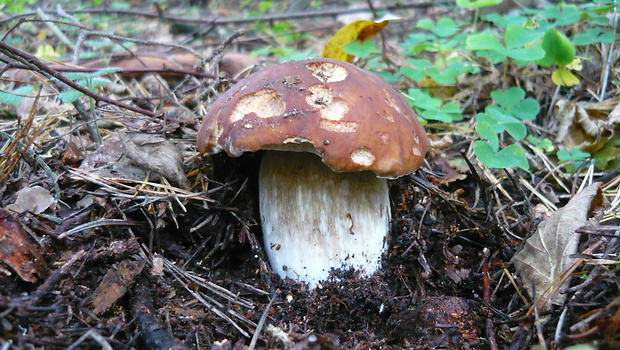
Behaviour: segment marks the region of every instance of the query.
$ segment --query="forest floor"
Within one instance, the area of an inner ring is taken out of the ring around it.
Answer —
[[[598,349],[618,349],[620,316],[618,188],[618,170],[596,171],[586,163],[569,172],[559,162],[526,171],[515,167],[503,170],[485,168],[472,155],[474,116],[490,102],[489,93],[499,84],[492,77],[469,86],[457,86],[464,102],[470,96],[477,102],[465,109],[465,121],[451,124],[430,122],[425,126],[434,144],[420,170],[389,182],[392,216],[388,250],[377,274],[364,278],[353,270],[333,270],[332,278],[311,291],[304,283],[281,279],[271,271],[263,248],[258,205],[258,169],[261,153],[238,157],[199,155],[194,142],[201,118],[214,100],[235,82],[247,67],[271,67],[287,48],[316,54],[346,19],[330,14],[336,3],[299,11],[274,3],[272,11],[256,15],[260,19],[240,20],[248,11],[213,2],[199,19],[184,2],[163,10],[136,2],[130,9],[75,12],[62,1],[66,15],[50,10],[51,26],[36,12],[0,21],[5,33],[0,56],[4,63],[1,91],[35,85],[18,104],[1,100],[0,136],[0,349],[185,349],[521,349],[543,344],[558,349],[585,342]],[[525,240],[536,233],[562,236],[577,216],[585,218],[570,232],[577,251],[549,264],[563,266],[554,276],[558,293],[567,297],[557,305],[532,303],[533,286],[516,273],[514,264]],[[85,76],[97,68],[122,67],[105,75],[110,80],[71,103],[57,97],[60,89],[53,72],[67,74],[72,52],[67,43],[95,52],[92,58],[77,62],[84,70],[69,69],[87,86],[104,75]],[[391,10],[404,19],[387,26],[377,40],[388,40],[415,30],[417,20],[445,16],[471,16],[469,12],[425,4]],[[540,116],[554,117],[556,88],[533,78],[522,78],[541,106]],[[537,120],[527,126],[540,134],[549,122]],[[566,99],[586,96],[584,87],[566,92]],[[351,8],[367,7],[370,2],[352,1]],[[568,201],[581,189],[586,194],[578,201]],[[277,44],[283,30],[291,42]],[[195,54],[207,59],[199,71]],[[531,163],[541,162],[539,154],[531,152]],[[33,55],[58,58],[35,62]],[[130,56],[120,45],[132,42]],[[269,48],[257,57],[247,54]],[[552,207],[560,213],[553,222]],[[255,9],[268,2],[254,2]],[[73,19],[75,26],[62,24]]]

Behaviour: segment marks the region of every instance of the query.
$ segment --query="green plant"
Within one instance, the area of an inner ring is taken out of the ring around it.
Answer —
[[[358,40],[356,40],[344,46],[343,48],[346,53],[357,57],[362,58],[368,57],[372,55],[379,54],[381,51],[377,48],[376,43],[372,40],[367,40],[363,42]]]
[[[435,22],[427,19],[419,21],[416,25],[421,31],[410,34],[405,41],[399,44],[405,54],[409,56],[396,75],[410,80],[418,84],[418,88],[410,88],[407,93],[410,103],[422,119],[447,123],[462,120],[462,108],[453,101],[448,101],[449,95],[441,93],[442,87],[448,87],[467,75],[483,73],[492,67],[519,73],[520,69],[549,69],[553,83],[560,86],[570,86],[580,83],[579,79],[573,72],[580,69],[579,60],[589,45],[614,42],[615,36],[610,21],[605,15],[616,6],[612,0],[600,0],[578,5],[562,3],[547,6],[542,9],[529,9],[517,14],[485,14],[479,18],[491,24],[490,28],[478,32],[476,24],[459,23],[445,17],[439,19]],[[520,87],[510,87],[513,83],[507,79],[503,83],[509,87],[502,91],[491,91],[491,103],[475,116],[476,124],[475,131],[480,139],[473,144],[474,154],[483,165],[493,168],[519,167],[527,170],[529,166],[526,154],[519,144],[527,137],[531,144],[548,152],[557,149],[548,137],[541,140],[529,136],[526,122],[535,120],[540,110],[540,105]],[[590,155],[576,150],[560,150],[555,154],[560,161],[580,162]],[[458,1],[458,6],[476,9],[496,4],[502,1]],[[611,166],[612,160],[605,156],[614,152],[603,149],[601,156],[595,158],[600,166]],[[385,75],[395,81],[394,76]]]
[[[609,139],[601,149],[593,155],[593,160],[594,158],[596,168],[601,169],[605,171],[611,171],[619,166],[620,166],[620,159],[617,157],[620,153],[620,135],[615,135]]]
[[[26,11],[26,5],[31,5],[36,3],[36,0],[14,0],[12,1],[4,1],[0,2],[0,14],[5,13],[11,14],[15,14]]]
[[[545,153],[549,153],[553,151],[555,148],[553,141],[548,138],[544,137],[546,138],[539,139],[529,134],[526,138],[528,142],[539,150]]]
[[[91,90],[95,91],[95,88],[108,85],[111,81],[102,76],[109,74],[122,70],[120,68],[114,67],[104,69],[91,73],[69,73],[65,74],[66,78],[73,80],[80,85],[87,87]],[[73,102],[85,94],[81,92],[73,89],[67,89],[59,94],[59,98],[65,103],[69,103]]]
[[[565,149],[559,150],[557,153],[558,160],[562,162],[570,162],[566,165],[564,167],[567,172],[572,172],[576,170],[586,159],[590,157],[590,154],[575,148],[572,148],[567,150]]]
[[[110,74],[122,69],[115,67],[112,67],[104,69],[91,73],[69,73],[64,76],[74,81],[78,84],[84,86],[93,91],[98,87],[105,86],[111,82],[107,79],[103,78],[103,75]],[[99,132],[97,120],[95,112],[95,105],[93,97],[88,99],[90,110],[90,121],[88,121],[87,126],[92,138],[100,142],[101,138]],[[80,97],[84,95],[82,92],[72,89],[68,89],[59,93],[59,98],[66,103],[73,103]]]
[[[463,118],[461,108],[453,102],[444,103],[441,99],[433,97],[425,91],[420,89],[410,88],[406,96],[409,103],[420,117],[425,120],[440,121],[438,122],[450,123],[462,120]]]
[[[0,102],[11,105],[16,106],[21,101],[25,98],[30,96],[37,88],[33,86],[29,85],[25,85],[12,90],[13,91],[0,91]]]
[[[458,6],[465,8],[479,8],[491,6],[499,4],[503,2],[505,0],[473,0],[475,1],[469,0],[457,0],[456,2]]]
[[[484,58],[495,64],[503,62],[510,58],[515,60],[519,65],[524,65],[544,57],[545,53],[542,48],[528,46],[530,42],[537,39],[540,33],[510,23],[503,34],[503,44],[500,40],[501,36],[500,32],[490,31],[486,31],[469,36],[466,42],[466,49],[473,52],[479,57]]]
[[[307,50],[300,52],[296,44],[310,37],[310,33],[296,30],[290,21],[283,20],[279,20],[275,22],[259,21],[248,28],[248,31],[261,34],[259,35],[269,41],[269,44],[263,46],[251,51],[251,54],[257,56],[275,56],[281,62],[317,56],[311,50]],[[257,1],[245,0],[240,5],[240,7],[248,10],[248,17],[260,17],[273,11],[279,9],[284,10],[286,2],[279,2],[268,0]]]
[[[273,41],[274,45],[266,45],[250,52],[253,55],[259,56],[264,55],[273,55],[281,62],[317,56],[309,50],[301,52],[297,49],[296,44],[308,38],[309,34],[295,31],[290,22],[286,21],[280,21],[272,25],[268,25],[262,22],[255,25],[251,30],[258,32],[268,33],[268,37]]]
[[[476,117],[477,124],[476,130],[482,140],[475,141],[473,147],[474,152],[480,161],[487,166],[495,168],[504,168],[517,166],[525,170],[529,169],[527,157],[523,149],[516,143],[510,145],[500,151],[499,137],[504,131],[516,141],[524,139],[527,135],[527,129],[523,121],[535,119],[540,109],[538,102],[531,98],[525,98],[525,91],[517,86],[504,91],[491,91],[491,97],[495,104],[488,105],[483,113],[479,113]]]

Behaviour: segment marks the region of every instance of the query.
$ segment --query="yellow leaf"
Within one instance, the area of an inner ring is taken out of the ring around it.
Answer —
[[[38,47],[35,56],[39,58],[50,59],[54,59],[60,57],[60,54],[56,51],[52,45],[48,44],[43,44]]]
[[[321,53],[321,57],[330,58],[350,62],[352,62],[354,57],[344,52],[343,47],[352,42],[358,40],[363,42],[364,41],[372,38],[386,26],[390,21],[385,21],[377,22],[365,20],[360,20],[351,23],[338,30],[325,45]]]
[[[552,81],[557,85],[566,86],[568,87],[576,85],[581,81],[567,69],[564,67],[559,67],[552,75]]]
[[[572,62],[566,65],[566,68],[576,71],[581,71],[582,67],[581,61],[580,58],[575,58]]]

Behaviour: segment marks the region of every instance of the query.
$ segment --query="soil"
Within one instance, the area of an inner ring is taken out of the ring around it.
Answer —
[[[540,190],[552,194],[554,183],[520,171],[504,171],[501,191],[511,194],[511,202],[485,180],[481,169],[471,164],[456,172],[445,159],[459,158],[470,141],[457,138],[454,147],[430,152],[421,170],[389,182],[392,213],[389,246],[378,273],[364,278],[353,270],[334,270],[330,279],[312,290],[297,281],[283,280],[271,272],[262,243],[258,206],[257,173],[261,153],[232,159],[224,155],[198,156],[194,146],[198,120],[182,118],[184,111],[198,106],[189,98],[184,108],[173,108],[163,96],[137,97],[131,103],[155,111],[161,102],[167,112],[140,119],[124,118],[125,110],[111,108],[99,111],[111,125],[101,126],[106,137],[123,128],[165,135],[183,150],[183,162],[191,187],[186,191],[171,186],[159,176],[144,172],[147,183],[125,176],[99,176],[97,171],[109,164],[120,162],[120,142],[110,142],[99,148],[86,131],[58,117],[37,154],[21,157],[1,187],[2,207],[14,202],[20,189],[39,184],[57,197],[56,206],[39,213],[2,211],[0,218],[0,310],[0,347],[4,349],[296,349],[523,349],[545,340],[556,348],[583,342],[596,343],[599,349],[618,348],[618,301],[620,269],[589,265],[581,267],[572,277],[569,303],[530,313],[532,303],[509,261],[545,217],[532,210],[538,199],[525,195],[518,182],[522,178],[542,183]],[[599,243],[597,252],[617,255],[619,244],[609,231],[618,228],[618,219],[611,219],[604,228],[591,226],[583,237],[578,252]],[[206,95],[222,93],[231,83],[220,76],[204,86],[192,87]],[[2,127],[9,131],[22,120],[8,112]],[[77,170],[86,162],[93,162],[88,171]],[[560,208],[568,199],[559,197],[556,204]],[[545,326],[535,327],[543,317]],[[489,99],[482,90],[480,100]],[[49,168],[39,166],[42,158]],[[556,325],[565,324],[557,333]]]

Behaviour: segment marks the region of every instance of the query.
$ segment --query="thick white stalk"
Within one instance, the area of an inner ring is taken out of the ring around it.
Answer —
[[[322,280],[327,278],[331,268],[350,267],[363,270],[365,276],[374,273],[380,266],[381,257],[387,247],[390,217],[389,193],[386,180],[377,178],[372,172],[336,173],[322,163],[317,155],[304,152],[290,152],[268,151],[263,155],[259,178],[260,196],[260,210],[265,246],[271,266],[282,278],[286,277],[307,282],[312,289]]]

